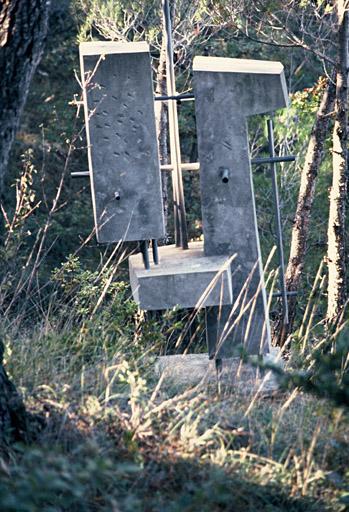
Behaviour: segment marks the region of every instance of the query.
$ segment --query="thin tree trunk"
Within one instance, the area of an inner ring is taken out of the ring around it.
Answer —
[[[335,85],[331,79],[328,79],[317,114],[308,145],[306,156],[301,175],[301,180],[295,217],[293,225],[289,260],[288,263],[285,276],[286,280],[286,287],[288,291],[298,292],[304,266],[307,248],[312,205],[314,200],[316,182],[320,166],[323,158],[324,150],[324,145],[327,135],[329,122],[334,105],[335,93]],[[288,302],[289,312],[289,323],[285,326],[280,322],[276,330],[279,344],[283,345],[292,330],[296,314],[297,296],[289,296]]]
[[[161,165],[166,165],[168,161],[167,132],[168,131],[167,124],[167,113],[166,102],[158,101],[155,102],[156,124],[160,162]],[[156,94],[163,96],[167,94],[166,79],[166,49],[165,38],[163,38],[161,46],[160,56],[156,76]],[[163,170],[161,174],[162,180],[162,186],[163,206],[166,232],[167,232],[168,210],[168,172]]]
[[[50,0],[3,0],[0,5],[0,194],[2,190],[4,178],[7,170],[10,151],[18,126],[21,113],[25,104],[31,79],[42,55],[46,35]]]
[[[338,55],[335,108],[335,120],[333,132],[332,158],[333,168],[332,186],[330,193],[330,205],[328,231],[328,251],[327,255],[328,273],[328,294],[327,317],[328,321],[336,321],[342,312],[346,297],[345,247],[345,206],[347,190],[347,176],[348,110],[348,48],[349,26],[348,12],[345,11],[345,0],[338,0],[336,5],[338,20]]]

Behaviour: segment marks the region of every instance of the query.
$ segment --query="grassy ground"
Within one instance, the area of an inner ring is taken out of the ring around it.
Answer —
[[[1,326],[8,371],[23,393],[28,408],[34,416],[33,425],[37,437],[29,446],[15,445],[8,456],[0,459],[0,504],[3,511],[71,510],[160,511],[344,511],[348,487],[348,417],[345,411],[299,391],[278,391],[270,395],[246,393],[227,387],[219,395],[215,386],[179,390],[160,382],[154,370],[154,360],[171,336],[172,318],[157,320],[140,317],[129,295],[128,285],[119,281],[111,282],[106,290],[105,284],[115,268],[108,267],[96,274],[83,269],[75,259],[62,267],[52,278],[51,300],[45,308],[32,298],[27,313],[3,320]]]
[[[36,442],[29,446],[14,446],[9,459],[2,459],[0,482],[0,501],[5,511],[58,510],[143,510],[161,511],[264,510],[346,510],[339,500],[345,492],[348,451],[348,421],[344,413],[324,402],[295,391],[291,393],[278,392],[268,397],[242,395],[227,389],[223,396],[218,396],[214,389],[187,390],[175,395],[168,389],[158,388],[151,362],[131,354],[127,343],[119,339],[108,349],[93,338],[87,330],[77,349],[77,335],[59,335],[49,330],[18,335],[7,345],[10,350],[9,369],[14,381],[20,384],[30,410],[41,417],[44,422]]]

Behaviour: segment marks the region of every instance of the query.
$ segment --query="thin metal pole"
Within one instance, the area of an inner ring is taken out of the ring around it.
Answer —
[[[181,165],[181,154],[180,149],[177,104],[175,100],[168,103],[170,142],[171,164],[174,170],[172,179],[174,195],[175,227],[176,246],[180,246],[184,249],[188,249],[188,241],[184,195]],[[169,4],[169,0],[162,0],[164,34],[166,42],[166,67],[167,95],[172,97],[177,95],[176,90],[173,57],[172,29],[171,22],[171,16]]]
[[[252,165],[258,165],[271,163],[275,163],[288,162],[295,161],[296,157],[293,155],[283,155],[285,156],[275,157],[258,158],[250,160]],[[192,163],[181,163],[181,171],[200,171],[200,166],[199,162],[194,162]],[[89,177],[89,171],[78,171],[70,173],[72,178]],[[172,172],[173,168],[172,164],[160,165],[161,171],[167,171]]]
[[[153,238],[152,243],[153,261],[155,265],[158,265],[159,263],[158,243],[156,239],[154,239]]]
[[[166,96],[168,95],[160,96],[154,96],[154,101],[169,101],[171,100],[179,102],[184,101],[190,101],[195,99],[195,98],[194,94],[188,93],[184,93],[186,94],[177,94],[173,96]]]
[[[298,292],[296,291],[287,291],[286,294],[288,296],[297,296],[298,294]],[[282,293],[279,292],[275,292],[271,295],[276,298],[277,297],[282,297]]]
[[[257,158],[251,160],[251,164],[253,165],[257,165],[269,163],[274,163],[291,162],[296,160],[296,157],[293,155],[285,155],[283,156],[277,157]]]
[[[144,266],[146,270],[150,270],[149,256],[148,249],[148,240],[142,240],[140,243],[140,247],[142,254]]]
[[[270,167],[274,199],[275,219],[276,223],[277,239],[279,262],[279,276],[280,288],[282,296],[283,316],[283,321],[284,325],[288,325],[288,308],[287,293],[285,279],[285,270],[283,246],[282,227],[281,223],[280,206],[278,190],[276,166],[275,162],[271,162]],[[269,153],[271,158],[275,158],[275,152],[273,128],[273,123],[272,119],[267,119]]]

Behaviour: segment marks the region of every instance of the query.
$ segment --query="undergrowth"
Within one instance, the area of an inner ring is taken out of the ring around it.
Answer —
[[[27,309],[25,327],[15,315],[1,321],[1,330],[6,349],[5,354],[7,371],[20,388],[29,411],[37,420],[36,439],[28,445],[18,444],[2,455],[0,469],[0,510],[29,512],[38,510],[203,511],[297,511],[346,510],[349,475],[347,471],[348,443],[348,422],[346,410],[333,406],[331,402],[313,398],[294,386],[290,391],[279,391],[271,395],[241,393],[227,388],[220,396],[214,386],[182,389],[176,392],[161,383],[153,362],[171,334],[168,330],[178,312],[150,320],[140,314],[131,298],[128,284],[118,278],[117,267],[120,261],[105,262],[94,272],[82,267],[78,257],[72,256],[52,273],[49,297],[44,307],[30,303]],[[314,361],[309,350],[304,356],[309,362]],[[299,360],[294,358],[293,367],[301,366]]]

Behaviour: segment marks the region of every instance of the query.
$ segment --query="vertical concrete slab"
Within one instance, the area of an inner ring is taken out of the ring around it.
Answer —
[[[162,202],[161,185],[155,121],[151,64],[148,44],[142,43],[89,42],[80,44],[80,59],[82,78],[90,176],[95,223],[98,242],[103,243],[148,239],[157,239],[165,235]]]
[[[243,345],[250,354],[268,353],[270,348],[270,330],[260,251],[248,141],[247,116],[272,111],[287,105],[287,93],[282,64],[276,62],[254,61],[249,60],[203,57],[195,57],[194,62],[194,85],[200,171],[204,244],[205,255],[238,254],[232,265],[233,295],[237,305],[208,308],[206,312],[207,333],[210,356],[232,357],[237,346]]]

